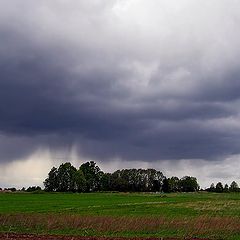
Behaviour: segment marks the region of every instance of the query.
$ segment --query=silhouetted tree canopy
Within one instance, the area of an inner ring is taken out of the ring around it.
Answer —
[[[216,185],[215,190],[218,194],[219,193],[223,192],[223,186],[221,182],[218,182]]]
[[[104,173],[93,160],[82,164],[78,170],[68,162],[62,164],[57,168],[53,167],[48,174],[48,176],[44,182],[45,190],[52,192],[84,192],[107,191],[134,192],[192,192],[200,190],[196,177],[186,176],[180,179],[177,177],[166,178],[161,171],[158,171],[154,169],[126,169],[118,170],[112,173]]]
[[[230,184],[229,190],[232,192],[238,192],[239,191],[239,187],[237,183],[234,181]]]
[[[103,173],[100,169],[96,164],[94,161],[90,161],[85,163],[80,166],[80,172],[81,170],[86,180],[86,190],[87,192],[96,191],[100,190],[100,186],[101,186],[100,182],[102,175],[103,177]]]
[[[223,184],[220,182],[217,183],[215,188],[214,183],[212,183],[210,187],[206,189],[206,191],[211,192],[215,192],[220,193],[225,192],[223,193],[236,192],[240,192],[240,189],[238,185],[234,180],[230,185],[229,187],[228,184],[225,184],[223,188]]]

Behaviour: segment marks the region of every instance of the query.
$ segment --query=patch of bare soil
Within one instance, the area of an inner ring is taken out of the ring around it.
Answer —
[[[25,234],[21,234],[7,233],[3,233],[5,234],[0,234],[0,240],[181,240],[178,238],[179,239],[175,238],[120,238],[114,237],[116,238],[100,237],[87,237],[67,236],[61,236],[47,235],[43,235]],[[208,239],[191,238],[187,238],[184,240],[206,240]]]

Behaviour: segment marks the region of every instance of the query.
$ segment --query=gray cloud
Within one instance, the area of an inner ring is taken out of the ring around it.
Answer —
[[[221,159],[233,154],[239,154],[240,125],[239,120],[239,106],[240,76],[238,59],[240,36],[238,28],[240,4],[236,1],[204,1],[200,3],[192,0],[176,1],[120,1],[59,1],[24,2],[0,0],[0,129],[4,151],[0,155],[0,161],[4,162],[27,156],[40,147],[62,148],[67,143],[77,148],[78,154],[84,157],[104,160],[115,159],[153,161],[159,160],[198,159],[212,160]]]

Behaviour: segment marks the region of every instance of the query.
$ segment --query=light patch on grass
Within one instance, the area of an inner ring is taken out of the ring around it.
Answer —
[[[139,202],[135,203],[129,203],[117,204],[117,206],[127,206],[142,205],[152,205],[152,204],[156,205],[160,204],[164,204],[164,202]]]
[[[235,201],[231,201],[231,200],[228,201],[224,200],[226,201],[219,200],[219,201],[212,202],[214,201],[202,201],[190,202],[178,203],[173,206],[177,207],[181,207],[188,208],[201,211],[210,211],[214,212],[219,211],[223,211],[235,209],[236,210],[240,210],[240,206],[239,202]]]

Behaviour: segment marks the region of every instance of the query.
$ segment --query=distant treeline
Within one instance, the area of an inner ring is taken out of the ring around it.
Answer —
[[[0,188],[0,192],[14,192],[18,191],[25,192],[38,192],[42,191],[41,187],[39,186],[31,186],[26,189],[24,187],[21,189],[16,189],[15,187],[5,188],[4,189]]]
[[[210,187],[205,190],[209,192],[223,193],[226,192],[224,193],[231,192],[240,192],[240,189],[238,185],[234,180],[230,185],[229,187],[228,184],[226,184],[223,186],[224,185],[220,182],[219,181],[216,185],[216,187],[214,183],[212,183]]]
[[[84,163],[77,169],[68,162],[61,164],[58,168],[54,167],[51,169],[46,180],[44,181],[45,191],[54,192],[85,192],[108,191],[131,192],[194,192],[199,190],[199,185],[195,177],[187,176],[180,179],[176,177],[166,178],[161,171],[158,171],[154,169],[128,169],[118,170],[113,173],[105,173],[98,167],[94,161]]]
[[[54,167],[50,170],[47,177],[44,182],[44,191],[49,192],[92,192],[105,191],[128,192],[162,192],[166,193],[177,192],[195,192],[200,190],[198,182],[196,178],[191,176],[185,176],[181,178],[173,177],[168,178],[160,171],[153,169],[128,169],[118,170],[112,173],[105,173],[98,167],[94,161],[84,163],[77,169],[70,163],[68,162],[61,164],[58,168]],[[203,191],[221,193],[240,192],[240,188],[234,180],[230,185],[227,184],[223,185],[220,181],[215,185],[213,182],[210,187],[200,191]],[[0,192],[13,192],[17,191],[28,192],[43,192],[40,186],[30,186],[30,187],[19,190],[15,188],[8,188],[0,189]]]

